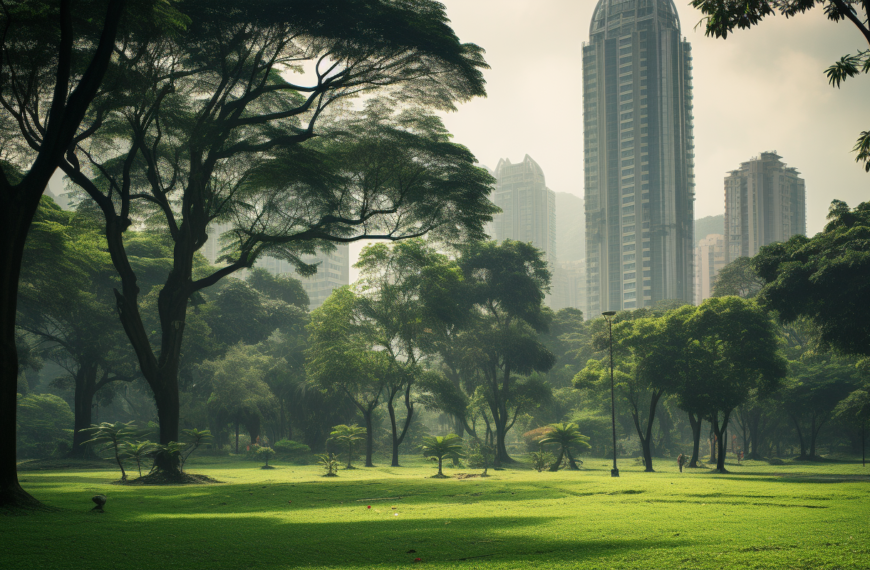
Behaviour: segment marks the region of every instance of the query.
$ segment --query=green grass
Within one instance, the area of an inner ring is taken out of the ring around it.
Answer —
[[[525,469],[498,471],[489,478],[432,480],[433,465],[414,458],[403,458],[409,467],[342,470],[338,478],[322,478],[318,467],[281,465],[268,472],[247,461],[203,458],[189,464],[189,470],[224,481],[219,485],[176,487],[126,487],[108,484],[119,476],[113,471],[22,471],[23,486],[43,502],[61,510],[0,517],[0,569],[184,569],[397,568],[413,564],[415,558],[434,568],[870,568],[870,469],[855,463],[790,464],[778,467],[752,462],[742,466],[729,465],[732,475],[716,475],[701,469],[678,474],[673,461],[659,461],[653,474],[642,473],[640,467],[623,460],[620,479],[611,479],[607,461],[589,458],[582,472],[539,473]],[[105,514],[91,513],[90,497],[100,492],[109,496]]]

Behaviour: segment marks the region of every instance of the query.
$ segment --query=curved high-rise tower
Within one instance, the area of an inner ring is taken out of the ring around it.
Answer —
[[[691,47],[681,36],[679,19],[672,0],[599,0],[592,19],[589,42],[583,45],[587,294],[586,315],[594,318],[604,311],[650,306],[667,298],[693,303],[693,206],[694,194],[691,74]]]

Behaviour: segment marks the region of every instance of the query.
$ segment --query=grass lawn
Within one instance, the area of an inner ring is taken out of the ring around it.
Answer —
[[[582,472],[539,473],[526,469],[501,470],[486,478],[432,480],[433,464],[416,458],[403,458],[408,467],[341,470],[338,478],[322,478],[319,467],[282,465],[273,470],[260,470],[254,463],[228,459],[193,458],[187,471],[209,475],[224,484],[180,487],[140,487],[111,485],[119,473],[99,470],[21,471],[22,486],[46,504],[61,510],[0,517],[0,568],[5,570],[46,569],[183,569],[394,568],[420,563],[436,568],[870,568],[870,469],[855,463],[790,464],[775,467],[757,462],[730,466],[732,475],[715,475],[703,469],[678,473],[673,461],[658,461],[657,473],[647,474],[627,459],[621,466],[622,477],[612,480],[606,460],[587,459]],[[105,514],[89,513],[91,496],[100,492],[108,496]]]

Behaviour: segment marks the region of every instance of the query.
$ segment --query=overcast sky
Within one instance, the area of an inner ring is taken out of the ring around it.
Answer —
[[[861,130],[870,130],[870,77],[851,79],[838,90],[829,86],[823,71],[837,59],[862,47],[862,37],[852,24],[828,22],[820,9],[790,20],[778,16],[764,21],[759,27],[736,33],[725,40],[704,37],[702,29],[693,29],[702,16],[684,0],[676,0],[683,34],[693,45],[696,164],[696,218],[724,213],[723,175],[762,151],[776,150],[787,164],[800,170],[807,186],[807,228],[810,235],[822,230],[829,202],[836,197],[852,205],[870,199],[870,176],[855,162],[851,149]],[[448,115],[445,122],[457,141],[469,147],[482,163],[493,169],[501,157],[519,162],[526,153],[542,166],[550,189],[583,196],[583,165],[581,45],[589,39],[589,24],[596,0],[441,0],[461,41],[482,45],[491,69],[486,72],[488,97],[464,104],[458,112]]]

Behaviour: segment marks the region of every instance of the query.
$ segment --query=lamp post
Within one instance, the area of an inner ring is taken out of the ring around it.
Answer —
[[[615,314],[615,311],[607,311],[602,313],[608,323],[609,328],[610,350],[610,365],[611,387],[611,404],[612,426],[613,450],[613,466],[611,473],[611,477],[619,477],[619,471],[617,467],[616,452],[616,439],[615,416],[614,391],[614,374],[613,351],[612,326],[612,318]]]

